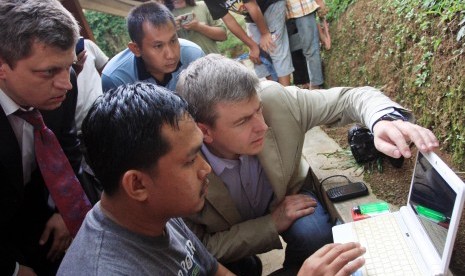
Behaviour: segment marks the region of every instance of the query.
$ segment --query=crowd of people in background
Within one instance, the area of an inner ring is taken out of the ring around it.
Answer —
[[[222,41],[226,39],[226,29],[224,25],[249,48],[248,58],[253,62],[256,73],[259,78],[273,79],[271,74],[276,74],[277,81],[286,86],[292,84],[311,89],[322,88],[324,81],[321,63],[319,31],[317,17],[323,22],[324,18],[328,11],[323,0],[299,0],[233,1],[205,1],[165,0],[165,5],[171,9],[176,18],[179,37],[187,39],[194,42],[200,46],[206,54],[213,53],[219,53],[216,41]],[[244,16],[246,23],[246,33],[231,13]],[[296,26],[297,39],[292,39],[289,30],[288,24]],[[300,66],[296,69],[296,63],[300,62],[302,54],[306,62],[304,67]],[[193,13],[192,21],[186,22],[185,17]],[[297,50],[300,55],[291,55],[292,49]],[[272,69],[264,65],[268,60],[271,64]]]
[[[84,51],[76,52],[79,35],[79,25],[73,16],[56,0],[2,0],[0,4],[0,101],[0,207],[2,211],[0,235],[0,275],[262,275],[262,266],[257,254],[282,247],[280,236],[287,242],[285,263],[275,275],[350,275],[363,265],[365,249],[358,243],[332,244],[330,216],[313,189],[304,180],[309,173],[312,185],[319,182],[301,156],[305,132],[316,125],[361,122],[372,129],[378,150],[394,158],[411,156],[408,140],[424,151],[431,151],[439,145],[433,132],[412,123],[409,112],[372,87],[321,89],[324,83],[321,65],[319,35],[316,17],[324,17],[326,10],[323,0],[204,1],[166,0],[165,4],[149,1],[133,8],[126,17],[130,40],[126,49],[109,59],[92,40],[84,40]],[[227,39],[227,28],[248,46],[255,71],[219,54],[217,42]],[[299,48],[306,61],[301,67],[308,75],[303,82],[308,90],[291,85],[291,74],[295,71],[291,51]],[[285,19],[295,22],[300,46],[291,46]],[[260,60],[264,55],[270,58],[277,76],[277,82],[263,79],[271,76]],[[246,33],[230,12],[246,15]],[[398,121],[384,120],[386,113],[397,117]]]

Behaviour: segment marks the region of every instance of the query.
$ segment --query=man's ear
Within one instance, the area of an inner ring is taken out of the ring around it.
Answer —
[[[122,178],[121,183],[123,189],[129,198],[142,202],[146,200],[148,196],[148,190],[145,188],[150,184],[151,178],[147,174],[142,172],[138,170],[130,170],[125,172]]]
[[[197,123],[197,125],[202,132],[204,136],[203,139],[204,143],[209,144],[213,142],[212,132],[212,128],[206,124],[202,123]]]
[[[131,42],[128,43],[128,47],[133,54],[137,57],[140,57],[141,56],[141,52],[139,46],[138,47],[137,43],[131,41]]]

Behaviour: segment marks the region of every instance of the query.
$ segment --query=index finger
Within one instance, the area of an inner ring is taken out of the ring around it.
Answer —
[[[348,263],[342,267],[336,275],[337,276],[342,276],[351,275],[357,271],[359,269],[365,264],[365,259],[363,258],[358,258]]]
[[[404,135],[408,139],[414,143],[419,150],[424,151],[430,151],[439,146],[439,143],[436,137],[431,130],[422,127],[418,125],[407,122],[403,122],[405,123],[398,126],[400,130]]]
[[[351,261],[365,253],[365,248],[361,247],[360,243],[354,242],[348,242],[350,243],[338,244],[331,249],[331,250],[323,257],[328,259],[332,263],[344,263],[344,266],[347,262]]]
[[[331,244],[327,244],[315,252],[312,256],[319,257],[324,256],[335,247],[341,244],[337,243],[329,243]]]

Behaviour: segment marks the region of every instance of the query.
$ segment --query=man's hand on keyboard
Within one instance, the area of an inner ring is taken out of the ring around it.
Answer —
[[[350,242],[352,243],[340,244],[330,244],[326,245],[317,251],[315,253],[305,260],[297,276],[307,275],[318,276],[326,276],[333,275],[340,276],[351,275],[365,263],[364,259],[360,257],[367,251],[358,243]]]

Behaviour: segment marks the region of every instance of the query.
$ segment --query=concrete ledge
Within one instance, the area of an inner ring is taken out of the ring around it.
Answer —
[[[351,155],[345,154],[342,148],[319,127],[316,127],[307,132],[303,150],[303,155],[309,164],[316,176],[321,181],[331,176],[338,175],[344,175],[352,182],[363,181],[363,168],[356,166]],[[330,201],[326,195],[326,191],[331,188],[348,182],[344,177],[334,177],[325,180],[322,186],[323,190],[321,194],[325,199],[326,204],[333,218],[337,218],[344,222],[352,221],[351,208],[363,203],[374,202],[380,201],[372,192],[369,183],[365,183],[370,191],[368,195],[336,203]],[[391,206],[391,210],[396,210],[397,206]]]

